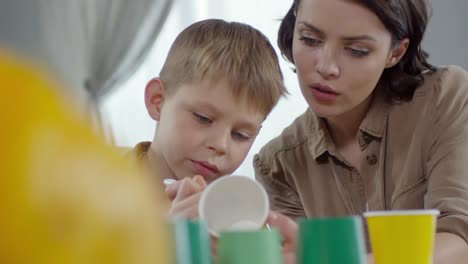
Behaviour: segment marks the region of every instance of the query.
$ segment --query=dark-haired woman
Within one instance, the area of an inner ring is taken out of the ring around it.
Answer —
[[[337,216],[360,214],[368,210],[389,210],[435,208],[441,212],[437,222],[435,253],[435,263],[464,263],[468,257],[468,73],[456,66],[436,67],[429,64],[421,43],[429,18],[428,3],[424,0],[351,1],[347,0],[296,0],[280,25],[278,43],[284,57],[294,65],[302,93],[309,106],[308,110],[294,121],[281,135],[267,144],[253,160],[257,179],[263,183],[270,195],[272,208],[282,214],[272,217],[286,238],[294,238],[294,234],[286,234],[284,230],[295,230],[294,222],[284,220],[283,215],[296,219],[300,217]],[[287,248],[293,251],[294,245]]]

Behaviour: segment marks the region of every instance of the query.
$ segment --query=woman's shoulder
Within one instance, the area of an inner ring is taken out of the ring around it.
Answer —
[[[425,73],[422,85],[418,88],[412,101],[408,106],[410,107],[406,113],[410,112],[413,109],[424,109],[425,116],[430,116],[434,124],[440,124],[444,126],[456,119],[464,120],[468,120],[468,72],[459,66],[450,65],[446,66],[438,67],[436,71],[431,73]]]
[[[259,158],[266,160],[270,160],[279,153],[282,152],[292,150],[303,147],[307,147],[307,144],[311,137],[312,137],[316,134],[313,131],[318,129],[319,126],[318,119],[312,111],[308,108],[304,113],[299,116],[287,127],[282,131],[280,135],[274,138],[264,145],[258,154]]]
[[[416,90],[412,99],[408,102],[399,105],[409,111],[412,109],[419,109],[422,107],[435,111],[439,113],[448,107],[456,105],[460,107],[465,105],[465,102],[468,102],[468,72],[459,66],[450,65],[437,67],[435,71],[428,71],[424,72],[422,82]]]
[[[428,72],[423,73],[423,81],[420,87],[416,91],[416,95],[419,93],[425,93],[429,90],[435,93],[436,95],[443,96],[455,93],[468,93],[468,72],[460,66],[452,65],[446,66],[440,66],[433,72],[426,71]]]

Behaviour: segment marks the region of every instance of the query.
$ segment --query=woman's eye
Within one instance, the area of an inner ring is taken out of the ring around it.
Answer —
[[[307,45],[311,46],[315,45],[320,44],[320,40],[314,38],[302,36],[301,35],[300,40],[303,42]]]
[[[235,132],[232,132],[233,137],[238,140],[241,141],[246,141],[250,140],[250,136],[247,135],[243,133],[237,131],[233,131]]]
[[[208,117],[196,112],[193,112],[193,114],[196,119],[199,123],[206,124],[211,124],[212,122],[212,120]]]
[[[369,51],[367,50],[363,50],[352,48],[346,48],[349,53],[353,56],[358,57],[363,57],[368,55],[369,53]]]

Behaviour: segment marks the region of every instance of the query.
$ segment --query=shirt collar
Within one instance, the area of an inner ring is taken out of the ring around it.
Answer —
[[[374,93],[371,105],[363,121],[360,126],[360,130],[376,138],[382,138],[386,129],[388,118],[389,113],[391,104],[386,98],[383,89],[376,89]]]
[[[365,117],[360,126],[359,136],[358,140],[361,140],[362,135],[367,134],[372,137],[379,139],[383,137],[387,124],[391,104],[387,101],[383,90],[378,87],[374,92],[370,107]],[[309,120],[311,133],[310,138],[309,148],[314,159],[318,161],[324,154],[333,153],[337,150],[332,140],[331,136],[324,119],[316,116],[310,109],[308,111],[310,116]],[[366,145],[369,142],[365,142]]]

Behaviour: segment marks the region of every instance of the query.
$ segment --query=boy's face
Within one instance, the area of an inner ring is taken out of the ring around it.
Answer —
[[[248,107],[246,102],[236,102],[230,88],[225,81],[214,82],[204,81],[182,85],[170,95],[166,95],[163,84],[159,79],[155,79],[148,84],[146,92],[146,104],[150,114],[158,123],[151,150],[162,177],[180,179],[202,175],[208,183],[221,176],[233,173],[240,165],[251,147],[266,115]]]

